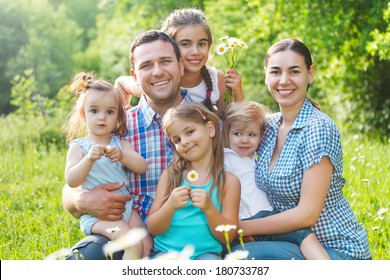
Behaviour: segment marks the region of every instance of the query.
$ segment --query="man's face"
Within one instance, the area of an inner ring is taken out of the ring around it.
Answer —
[[[172,45],[168,42],[161,40],[157,40],[152,42],[143,44],[135,48],[133,53],[134,63],[134,69],[131,71],[134,78],[138,83],[145,94],[148,101],[151,105],[155,105],[173,102],[180,94],[180,87],[181,77],[184,72],[184,67],[181,60],[178,62]]]

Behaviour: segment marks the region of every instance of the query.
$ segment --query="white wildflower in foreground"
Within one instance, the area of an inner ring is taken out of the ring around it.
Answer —
[[[115,234],[117,232],[121,230],[121,228],[117,226],[112,228],[107,228],[106,231],[107,233],[111,233]]]
[[[165,254],[159,256],[153,259],[158,260],[189,260],[190,258],[193,254],[195,250],[193,246],[191,245],[186,245],[181,252],[170,251]]]
[[[375,219],[376,220],[383,220],[385,217],[385,215],[388,210],[388,208],[383,208],[383,207],[379,209],[376,214],[377,215]]]
[[[220,225],[215,228],[216,231],[221,232],[228,232],[232,229],[236,229],[238,227],[235,225],[231,225],[227,224],[225,225]]]
[[[194,170],[190,170],[187,175],[187,179],[191,182],[196,182],[199,178],[199,174]]]
[[[104,245],[103,250],[105,254],[111,254],[119,251],[124,250],[137,244],[144,238],[148,235],[148,233],[146,229],[142,228],[134,228],[125,234],[121,236],[114,241],[108,243]]]
[[[43,259],[45,260],[60,260],[64,259],[71,253],[71,249],[65,248],[63,248],[59,250],[50,254]]]
[[[248,258],[249,252],[246,250],[237,250],[235,251],[230,253],[225,256],[224,260],[243,260]]]

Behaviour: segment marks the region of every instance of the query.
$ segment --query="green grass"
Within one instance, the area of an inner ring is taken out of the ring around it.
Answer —
[[[64,184],[63,172],[65,163],[66,148],[55,134],[46,133],[55,123],[40,119],[25,121],[13,118],[0,118],[0,125],[2,132],[0,136],[0,199],[1,203],[0,212],[1,227],[0,236],[0,260],[37,260],[42,259],[49,254],[62,248],[69,248],[83,236],[79,229],[79,223],[64,210],[61,201],[61,191]],[[390,260],[390,254],[390,214],[389,149],[389,144],[384,144],[379,141],[370,141],[364,138],[346,134],[343,138],[344,156],[344,175],[347,181],[344,191],[350,202],[358,221],[362,223],[367,231],[371,248],[373,259]],[[46,135],[46,139],[42,145],[42,135]]]

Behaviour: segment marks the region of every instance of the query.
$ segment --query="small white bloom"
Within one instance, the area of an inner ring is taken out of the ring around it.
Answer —
[[[153,259],[158,260],[189,260],[190,258],[193,254],[195,250],[193,246],[194,245],[188,245],[184,247],[180,253],[175,251],[170,251],[165,254],[159,256]]]
[[[229,37],[227,40],[227,43],[230,45],[235,45],[233,46],[240,45],[240,44],[242,41],[237,38],[233,37]]]
[[[103,250],[105,254],[110,254],[114,253],[118,251],[124,250],[137,244],[144,238],[148,235],[148,233],[146,229],[142,228],[135,228],[130,230],[125,234],[121,236],[114,241],[108,243],[104,245]]]
[[[215,228],[216,231],[221,232],[228,232],[232,229],[236,229],[238,227],[235,225],[231,225],[227,224],[225,225],[220,225]]]
[[[222,43],[216,46],[216,54],[221,55],[225,54],[227,52],[227,48],[228,49],[226,44]]]
[[[110,148],[111,150],[111,146],[109,145],[107,145],[104,149],[104,153],[106,154],[107,153]]]
[[[187,179],[191,182],[196,182],[199,178],[199,174],[194,170],[190,170],[187,175]]]
[[[107,228],[106,231],[108,233],[113,233],[113,234],[121,230],[121,228],[117,226],[112,228]]]
[[[65,248],[63,248],[50,254],[43,259],[46,260],[58,260],[63,259],[68,256],[71,252],[71,249]]]
[[[380,215],[381,216],[385,214],[388,210],[388,208],[383,208],[382,206],[382,208],[378,210],[377,215]]]
[[[224,259],[225,260],[243,260],[248,258],[249,252],[246,250],[237,250],[233,252],[226,255]]]

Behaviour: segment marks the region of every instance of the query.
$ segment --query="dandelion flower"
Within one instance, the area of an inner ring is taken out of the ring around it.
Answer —
[[[220,225],[215,228],[216,231],[221,232],[228,232],[232,229],[236,229],[238,227],[235,225],[231,225],[227,224],[225,225]]]
[[[225,260],[243,260],[248,258],[249,252],[246,250],[237,250],[233,252],[226,255],[224,259]]]
[[[124,250],[137,244],[144,238],[148,235],[148,233],[146,229],[142,228],[134,228],[114,241],[108,243],[104,245],[103,250],[105,254],[111,254],[119,251]]]
[[[199,178],[199,174],[194,170],[190,170],[187,175],[187,179],[191,182],[196,182]]]

